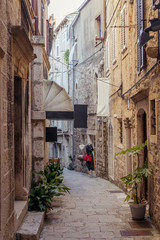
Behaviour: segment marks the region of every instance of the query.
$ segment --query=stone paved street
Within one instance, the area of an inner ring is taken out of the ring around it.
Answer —
[[[71,189],[70,194],[66,194],[57,198],[54,203],[54,210],[48,214],[43,230],[41,234],[40,240],[80,240],[84,239],[89,240],[108,240],[113,239],[117,240],[124,239],[136,240],[141,239],[147,240],[151,239],[156,240],[160,240],[160,235],[156,229],[146,220],[144,226],[135,225],[132,221],[128,204],[124,202],[125,195],[120,189],[113,184],[101,178],[91,178],[86,174],[81,173],[64,169],[64,184]],[[122,236],[120,231],[125,231],[130,229],[134,234],[137,229],[138,234],[147,234],[147,236]]]

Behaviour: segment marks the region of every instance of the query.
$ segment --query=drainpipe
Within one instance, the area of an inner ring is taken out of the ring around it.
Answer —
[[[75,99],[75,77],[74,62],[74,52],[73,54],[73,59],[72,57],[73,67],[72,69],[73,73],[72,71],[73,83],[73,107],[74,109]],[[75,151],[74,136],[75,136],[74,133],[74,120],[73,122],[73,131],[72,140],[73,138],[72,142],[73,144],[72,149],[73,163],[75,160]],[[73,46],[75,44],[74,35],[74,31],[72,26],[73,36],[73,44],[74,42]]]

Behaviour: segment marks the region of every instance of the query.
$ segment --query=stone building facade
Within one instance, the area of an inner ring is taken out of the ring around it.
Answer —
[[[50,69],[49,56],[49,27],[47,10],[49,1],[43,1],[43,5],[38,4],[38,13],[40,14],[42,5],[43,7],[42,11],[44,11],[43,19],[42,23],[38,21],[37,26],[38,30],[37,31],[37,35],[32,36],[32,42],[34,53],[36,56],[35,60],[31,64],[31,77],[32,81],[31,92],[32,99],[31,100],[32,104],[31,108],[32,128],[32,162],[33,160],[32,166],[35,171],[40,171],[45,166],[48,161],[49,157],[49,145],[46,141],[45,127],[49,126],[49,122],[46,119],[46,114],[44,110],[44,93],[43,89],[44,85],[44,80],[49,80],[48,74]],[[39,19],[41,15],[37,18]],[[43,28],[42,26],[43,23]]]
[[[95,169],[97,175],[102,176],[106,175],[106,171],[107,167],[106,163],[107,155],[107,150],[103,143],[102,136],[106,130],[105,129],[107,120],[100,118],[100,122],[98,122],[97,109],[97,103],[98,99],[97,94],[98,81],[97,78],[102,78],[104,73],[103,69],[104,65],[103,61],[104,53],[103,38],[104,34],[105,14],[105,1],[99,1],[94,0],[90,1],[85,1],[83,5],[78,9],[78,13],[79,13],[73,22],[70,36],[72,40],[72,47],[74,47],[74,54],[72,57],[70,64],[72,64],[70,75],[70,79],[72,79],[73,89],[73,98],[74,104],[87,105],[88,112],[87,119],[87,128],[74,128],[74,150],[73,155],[75,160],[74,165],[75,169],[81,171],[87,171],[84,163],[77,159],[77,157],[80,152],[79,145],[83,144],[85,145],[89,143],[93,144],[94,149],[94,153]]]
[[[25,0],[19,1],[6,1],[4,0],[0,2],[1,15],[0,13],[0,93],[1,91],[0,98],[0,239],[5,240],[11,240],[15,239],[15,234],[23,219],[27,211],[28,206],[27,201],[31,183],[32,171],[32,136],[39,138],[38,133],[42,131],[42,130],[35,131],[32,127],[33,123],[32,121],[35,117],[37,120],[37,115],[32,111],[38,104],[34,102],[36,93],[39,96],[39,89],[35,89],[31,90],[33,87],[32,81],[36,80],[33,76],[33,64],[31,69],[31,64],[41,58],[40,54],[35,50],[34,44],[40,44],[42,43],[33,37],[36,35],[42,35],[38,30],[35,19],[37,15],[34,10],[33,4],[38,1]],[[49,65],[46,54],[44,40],[43,42],[43,61],[39,62],[38,67],[41,63],[41,69],[44,68],[42,63],[46,64],[48,70],[49,69]],[[47,6],[49,2],[43,1],[45,11],[47,11]],[[41,6],[41,1],[39,1],[39,6]],[[44,27],[46,30],[46,25],[44,22]],[[42,28],[42,22],[39,20]],[[39,72],[38,68],[35,72]],[[33,151],[33,156],[36,155]],[[43,14],[46,16],[47,12]]]
[[[158,157],[159,155],[159,100],[160,95],[159,82],[159,77],[160,71],[156,56],[153,58],[149,57],[149,52],[153,52],[153,47],[158,47],[158,41],[157,32],[150,34],[155,37],[147,43],[143,48],[140,44],[140,40],[141,32],[146,28],[150,26],[149,20],[158,17],[158,10],[153,10],[151,1],[116,1],[106,1],[106,23],[105,46],[105,77],[110,79],[110,83],[114,85],[110,87],[110,94],[109,98],[110,114],[108,129],[109,134],[108,149],[108,165],[111,166],[108,177],[120,186],[123,187],[120,177],[130,173],[137,165],[137,161],[128,156],[115,157],[115,154],[120,151],[142,143],[147,139],[147,150],[140,154],[140,164],[143,165],[147,157],[149,167],[153,167],[153,175],[149,178],[144,191],[149,202],[150,210],[150,215],[158,228],[160,228],[159,213],[160,202],[159,193],[160,169]]]
[[[69,61],[68,63],[69,58],[70,40],[69,35],[70,27],[72,20],[75,16],[73,14],[69,14],[64,18],[58,26],[54,29],[53,34],[53,42],[50,57],[50,61],[51,67],[49,77],[50,75],[50,80],[55,82],[59,85],[64,88],[69,95],[72,96],[72,91],[70,86],[69,77]],[[73,144],[73,121],[69,120],[54,120],[50,121],[50,126],[58,127],[57,128],[58,137],[56,142],[50,143],[50,158],[59,158],[61,162],[62,166],[68,167],[70,163],[70,159],[69,158],[72,154],[73,148],[72,150]]]

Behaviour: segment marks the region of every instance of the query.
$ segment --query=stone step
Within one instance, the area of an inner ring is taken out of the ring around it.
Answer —
[[[32,211],[34,212],[27,212],[27,213],[21,225],[17,231],[16,234],[16,240],[39,240],[40,234],[42,230],[43,226],[44,218],[44,212],[38,212]]]

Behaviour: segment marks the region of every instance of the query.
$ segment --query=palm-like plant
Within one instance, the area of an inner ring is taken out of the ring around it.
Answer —
[[[116,155],[120,155],[128,153],[130,155],[137,155],[138,161],[138,167],[131,173],[126,176],[122,177],[121,179],[125,184],[128,189],[129,186],[129,193],[125,199],[125,201],[129,201],[132,196],[133,199],[135,204],[143,203],[145,201],[142,197],[142,195],[140,192],[138,195],[138,186],[145,182],[143,181],[148,178],[148,176],[152,174],[152,169],[148,167],[147,160],[142,167],[139,167],[139,154],[147,145],[147,139],[144,144],[143,142],[141,145],[135,146],[131,148],[124,150],[116,154]]]

